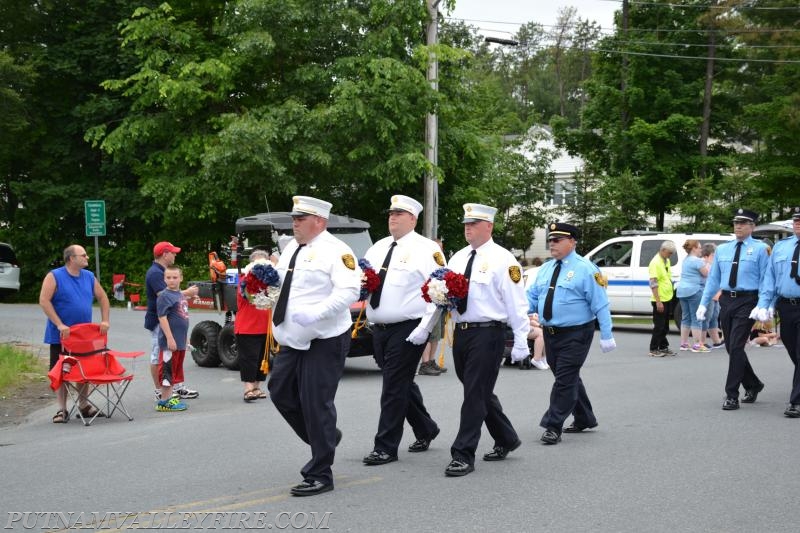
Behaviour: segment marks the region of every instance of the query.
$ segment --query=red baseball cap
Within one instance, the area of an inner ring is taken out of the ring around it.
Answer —
[[[163,241],[158,243],[154,246],[153,251],[155,257],[159,257],[168,252],[179,253],[181,250],[181,248],[175,246],[169,242]]]

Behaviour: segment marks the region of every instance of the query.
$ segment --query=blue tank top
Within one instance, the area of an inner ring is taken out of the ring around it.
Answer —
[[[92,321],[92,305],[94,298],[94,274],[86,270],[81,270],[78,276],[72,276],[64,266],[51,271],[56,281],[56,290],[51,301],[57,314],[63,323],[69,326],[81,323],[88,323]],[[44,343],[49,344],[61,344],[60,335],[58,329],[52,321],[48,319],[45,330]]]

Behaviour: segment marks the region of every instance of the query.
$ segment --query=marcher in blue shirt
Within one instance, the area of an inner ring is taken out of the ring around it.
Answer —
[[[616,349],[606,288],[607,283],[599,270],[593,263],[577,254],[575,250],[581,232],[574,226],[564,223],[551,223],[549,227],[548,243],[553,260],[548,262],[538,271],[536,279],[527,292],[527,296],[532,323],[543,328],[547,361],[555,377],[551,393],[551,404],[539,423],[545,430],[540,440],[546,444],[557,444],[561,439],[563,424],[571,413],[574,417],[573,423],[563,431],[569,433],[575,433],[598,426],[597,420],[580,376],[580,370],[586,359],[594,336],[594,319],[598,320],[601,333],[601,351],[606,352]]]
[[[734,410],[739,408],[739,386],[743,386],[746,393],[741,403],[755,403],[758,394],[764,387],[749,362],[745,349],[755,318],[755,308],[766,307],[766,302],[760,306],[759,289],[762,278],[769,265],[769,256],[766,244],[751,238],[758,215],[751,210],[737,209],[733,219],[734,233],[737,239],[721,244],[717,249],[696,316],[700,321],[704,320],[707,306],[718,290],[722,289],[720,300],[720,324],[724,334],[726,350],[729,354],[729,365],[725,388],[726,395],[722,410]]]
[[[789,406],[783,414],[790,418],[800,418],[800,274],[797,273],[800,253],[800,207],[793,207],[792,214],[794,235],[784,239],[775,244],[767,270],[762,281],[762,291],[768,302],[765,307],[758,308],[755,312],[757,320],[765,321],[772,318],[773,310],[777,310],[780,320],[781,339],[794,366],[793,382],[789,400]]]

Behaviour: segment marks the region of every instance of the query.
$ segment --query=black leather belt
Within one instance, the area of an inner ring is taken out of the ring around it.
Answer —
[[[488,321],[486,322],[463,322],[455,324],[455,328],[459,330],[463,330],[477,328],[501,327],[505,327],[505,323],[498,321]]]
[[[727,291],[723,290],[722,293],[724,295],[733,298],[741,297],[758,295],[758,290],[749,290],[731,291]]]
[[[778,303],[781,303],[794,306],[799,305],[800,305],[800,297],[792,298],[779,297],[778,299]]]
[[[574,326],[554,327],[556,326],[542,326],[543,331],[551,335],[557,335],[563,333],[577,331],[590,327],[594,328],[594,321],[583,324]]]
[[[375,323],[371,324],[371,328],[383,329],[383,330],[402,325],[407,324],[410,322],[419,321],[421,319],[410,319],[402,321],[391,323]]]

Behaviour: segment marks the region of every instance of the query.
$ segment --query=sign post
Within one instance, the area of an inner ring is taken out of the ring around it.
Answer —
[[[95,275],[98,281],[100,280],[100,272],[99,249],[98,236],[106,236],[106,221],[105,200],[85,200],[85,215],[86,237],[94,237],[95,259],[96,264]]]

